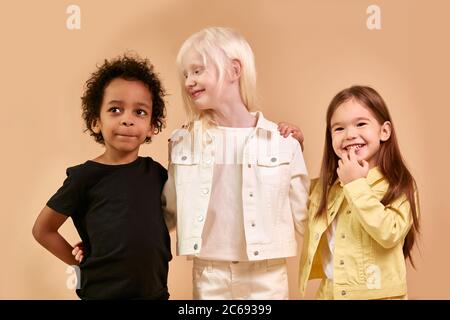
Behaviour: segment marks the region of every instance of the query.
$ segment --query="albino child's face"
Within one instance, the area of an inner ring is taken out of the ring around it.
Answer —
[[[104,139],[106,148],[123,153],[136,152],[147,137],[151,136],[153,131],[151,125],[152,103],[151,93],[144,83],[140,81],[132,81],[116,78],[105,88],[100,112],[100,116],[93,128],[94,132],[101,132]]]
[[[183,73],[185,78],[185,82],[184,84],[186,92],[196,107],[200,110],[204,110],[213,109],[216,104],[217,106],[219,88],[218,87],[218,80],[219,78],[216,66],[211,62],[207,60],[207,64],[205,65],[203,58],[198,52],[193,49],[190,49],[183,58],[182,63]]]
[[[354,148],[358,161],[367,160],[371,169],[377,165],[377,157],[381,141],[385,141],[389,139],[391,130],[391,125],[388,120],[381,126],[371,111],[354,99],[350,99],[337,107],[331,118],[331,131],[332,143],[334,151],[339,158],[342,158],[344,152],[348,152]]]

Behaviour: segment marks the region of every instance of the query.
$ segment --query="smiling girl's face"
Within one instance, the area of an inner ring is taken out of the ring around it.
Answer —
[[[380,124],[371,111],[360,103],[355,99],[349,99],[337,107],[331,118],[330,126],[331,130],[332,143],[334,151],[339,158],[342,158],[344,152],[354,148],[358,161],[366,160],[371,168],[375,167],[378,162],[378,154],[380,147],[380,143],[389,139],[391,130],[391,125],[389,121]]]

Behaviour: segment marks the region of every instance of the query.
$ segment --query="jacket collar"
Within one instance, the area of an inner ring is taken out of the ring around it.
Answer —
[[[334,206],[337,211],[341,205],[343,201],[345,196],[344,196],[343,192],[338,192],[338,189],[344,186],[338,178],[333,185],[330,190],[330,197],[328,198],[328,202],[327,206],[329,210]],[[366,178],[367,182],[371,187],[377,183],[381,179],[385,179],[378,166],[370,169]],[[329,219],[330,222],[333,219]]]
[[[258,111],[256,112],[251,112],[251,114],[257,117],[256,129],[262,129],[268,131],[277,131],[277,127],[276,126],[275,127],[273,122],[269,121],[264,117],[262,112]]]
[[[277,132],[278,128],[276,124],[268,120],[264,117],[262,112],[258,111],[254,112],[251,112],[251,114],[257,117],[257,122],[255,128],[255,130],[260,129],[272,132]],[[201,130],[203,130],[203,125],[201,120],[198,120],[194,121],[194,129],[197,133]],[[207,129],[206,132],[209,136],[209,133]]]

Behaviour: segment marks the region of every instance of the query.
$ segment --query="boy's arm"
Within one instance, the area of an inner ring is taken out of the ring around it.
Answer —
[[[58,230],[68,217],[55,211],[47,206],[45,206],[42,210],[35,222],[32,231],[34,238],[45,248],[61,260],[70,265],[77,265],[78,263],[72,254],[72,247],[58,232]]]

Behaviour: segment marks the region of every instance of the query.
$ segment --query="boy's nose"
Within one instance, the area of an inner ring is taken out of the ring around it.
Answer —
[[[121,125],[123,125],[127,127],[132,126],[135,124],[129,119],[122,119],[121,121]]]

